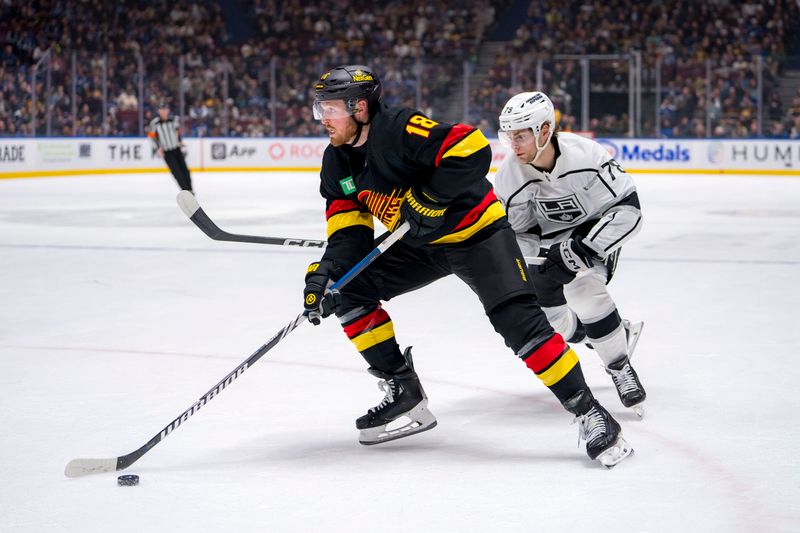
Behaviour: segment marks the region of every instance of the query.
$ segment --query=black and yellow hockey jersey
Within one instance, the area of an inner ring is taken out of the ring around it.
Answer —
[[[488,141],[480,131],[469,125],[439,123],[412,109],[383,108],[371,120],[367,143],[357,148],[347,145],[336,147],[328,145],[323,157],[320,192],[326,200],[328,246],[323,257],[337,260],[339,264],[350,266],[372,249],[374,238],[373,216],[391,230],[396,228],[405,192],[412,186],[424,186],[437,196],[452,199],[441,227],[420,239],[404,238],[404,242],[414,246],[432,246],[451,245],[467,241],[483,230],[505,222],[505,213],[486,177],[492,158]]]

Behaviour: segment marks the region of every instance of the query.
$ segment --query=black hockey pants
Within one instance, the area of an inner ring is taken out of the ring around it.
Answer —
[[[342,304],[337,314],[345,327],[345,331],[371,366],[387,372],[399,367],[404,361],[393,334],[389,317],[380,307],[380,302],[423,287],[443,277],[454,274],[467,284],[478,296],[495,330],[502,335],[507,345],[517,352],[533,339],[552,337],[553,331],[535,299],[529,273],[510,227],[506,225],[494,230],[489,230],[484,238],[465,245],[411,247],[401,241],[392,246],[369,267],[342,290]],[[364,326],[369,323],[371,332],[383,326],[385,334],[374,334],[374,342],[356,342],[358,337],[366,333]]]

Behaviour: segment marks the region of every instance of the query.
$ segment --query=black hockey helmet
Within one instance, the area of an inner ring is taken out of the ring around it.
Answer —
[[[347,65],[333,68],[321,76],[315,87],[315,118],[322,119],[321,113],[318,117],[318,110],[322,111],[316,103],[332,100],[344,100],[348,111],[352,114],[356,108],[356,104],[359,99],[367,99],[370,118],[379,110],[380,106],[382,89],[380,80],[368,67],[361,65]]]

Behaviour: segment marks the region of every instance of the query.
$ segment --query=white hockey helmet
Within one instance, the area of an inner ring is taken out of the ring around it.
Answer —
[[[536,161],[550,141],[555,128],[555,110],[551,101],[543,92],[524,92],[514,96],[505,104],[499,117],[500,129],[498,136],[502,144],[506,146],[511,146],[509,132],[528,128],[533,132],[537,150],[537,154],[532,162]],[[551,124],[547,139],[543,145],[539,146],[539,137],[545,123]]]

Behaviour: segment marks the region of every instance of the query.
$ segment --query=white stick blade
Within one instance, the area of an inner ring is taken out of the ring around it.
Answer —
[[[66,477],[78,477],[95,473],[108,472],[112,472],[116,470],[117,458],[99,459],[87,458],[89,459],[72,459],[67,465],[64,472]]]
[[[181,190],[178,194],[176,199],[179,206],[184,213],[187,217],[191,218],[194,214],[200,207],[194,195],[190,192],[186,190]]]

